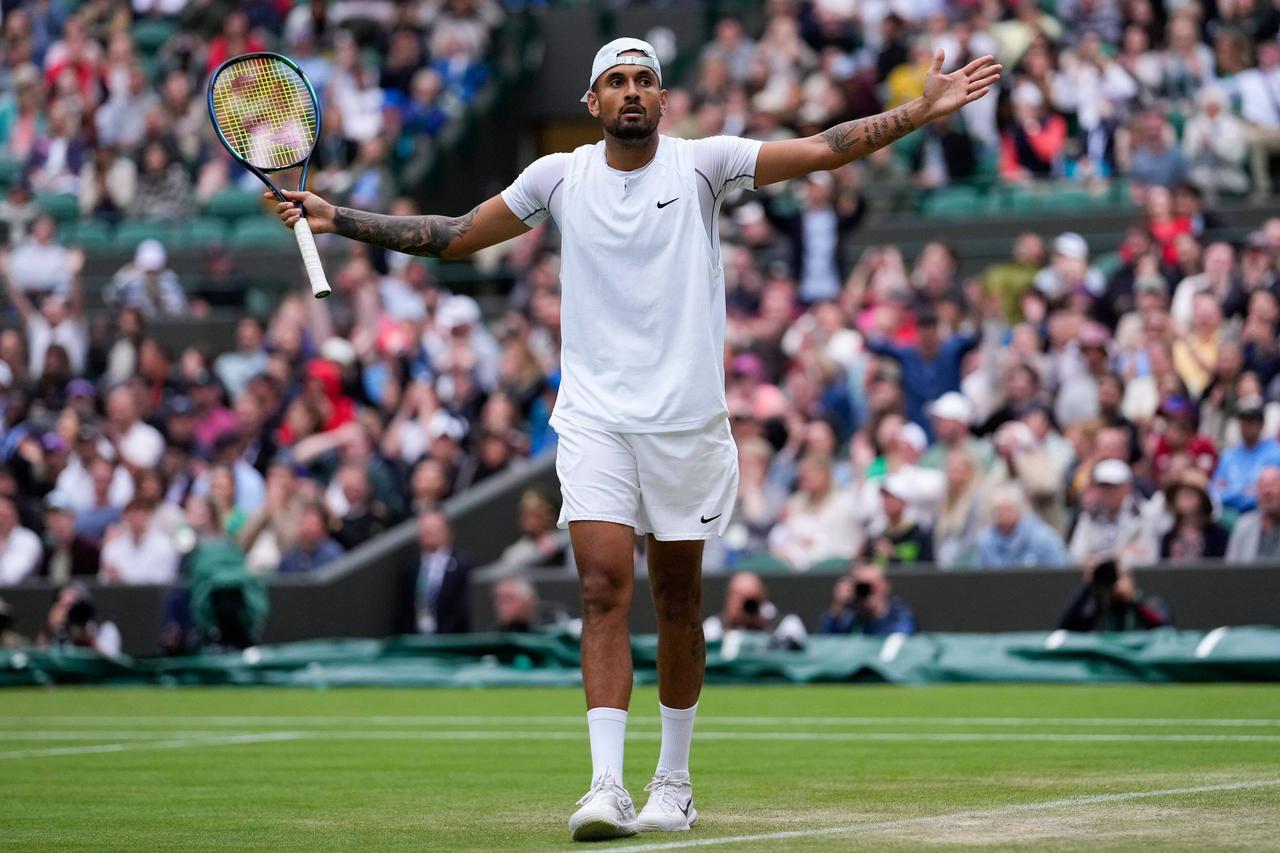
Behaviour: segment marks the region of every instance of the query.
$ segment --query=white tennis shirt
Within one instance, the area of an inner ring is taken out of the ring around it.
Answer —
[[[754,188],[759,141],[723,136],[691,141],[661,135],[655,159],[640,169],[624,173],[606,165],[604,141],[535,160],[501,195],[510,209],[530,227],[551,215],[562,233],[561,284],[562,379],[552,422],[584,425],[621,432],[671,432],[697,428],[726,413],[723,365],[725,294],[717,221],[718,208],[727,192],[736,187]]]

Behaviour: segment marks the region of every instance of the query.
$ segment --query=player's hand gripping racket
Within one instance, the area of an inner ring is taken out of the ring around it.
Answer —
[[[208,90],[208,106],[213,125],[221,142],[233,156],[260,179],[282,203],[289,201],[267,175],[301,167],[298,189],[305,191],[311,156],[320,133],[321,111],[315,91],[298,66],[286,57],[274,53],[257,52],[231,58],[218,67],[211,78]],[[330,296],[331,290],[325,276],[310,228],[304,215],[293,228],[314,296],[320,298]]]

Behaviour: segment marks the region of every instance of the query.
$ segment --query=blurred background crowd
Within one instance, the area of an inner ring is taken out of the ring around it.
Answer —
[[[1232,199],[1269,196],[1280,139],[1280,8],[1263,0],[1017,0],[945,3],[928,0],[774,0],[757,32],[727,17],[672,89],[662,132],[692,138],[726,132],[766,139],[809,133],[916,97],[934,48],[945,48],[948,70],[990,52],[1007,68],[1001,91],[855,165],[725,201],[720,220],[728,297],[727,399],[741,460],[741,492],[729,535],[708,548],[707,571],[933,563],[944,568],[1110,565],[1122,588],[1131,567],[1165,560],[1280,559],[1280,217],[1233,243],[1214,239]],[[327,243],[333,299],[291,296],[238,322],[233,349],[159,341],[150,325],[209,311],[200,282],[171,268],[172,245],[145,238],[105,286],[88,292],[80,278],[87,251],[50,211],[69,197],[84,220],[164,222],[254,179],[234,168],[210,132],[202,96],[209,73],[229,55],[272,48],[296,57],[321,94],[326,118],[311,188],[335,201],[395,213],[419,212],[405,192],[424,153],[487,84],[489,36],[512,8],[481,0],[390,2],[44,2],[3,4],[0,129],[8,191],[1,207],[4,330],[0,331],[0,583],[82,576],[123,583],[171,583],[204,543],[228,543],[250,574],[313,572],[363,541],[556,444],[547,422],[559,384],[559,237],[549,222],[473,261],[515,281],[500,310],[442,286],[423,261],[351,243]],[[907,183],[931,193],[980,184],[1122,197],[1133,215],[1118,251],[1102,251],[1075,232],[1018,235],[1008,260],[962,274],[964,247],[935,241],[914,254],[857,241],[875,187]],[[554,496],[528,492],[520,506],[521,537],[503,558],[512,565],[564,566],[568,555]],[[449,537],[424,529],[424,554]]]

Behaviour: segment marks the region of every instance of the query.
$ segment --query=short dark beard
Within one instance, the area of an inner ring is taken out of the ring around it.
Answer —
[[[621,114],[617,115],[611,122],[602,120],[605,132],[619,142],[627,146],[640,144],[648,140],[657,130],[659,122],[658,118],[650,118],[646,111],[644,122],[638,123],[625,123]]]

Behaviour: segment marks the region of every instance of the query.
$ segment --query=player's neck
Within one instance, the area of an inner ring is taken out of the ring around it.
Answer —
[[[609,167],[621,171],[632,171],[642,168],[652,161],[656,155],[659,144],[659,134],[655,132],[642,139],[620,139],[605,132],[606,162]]]

